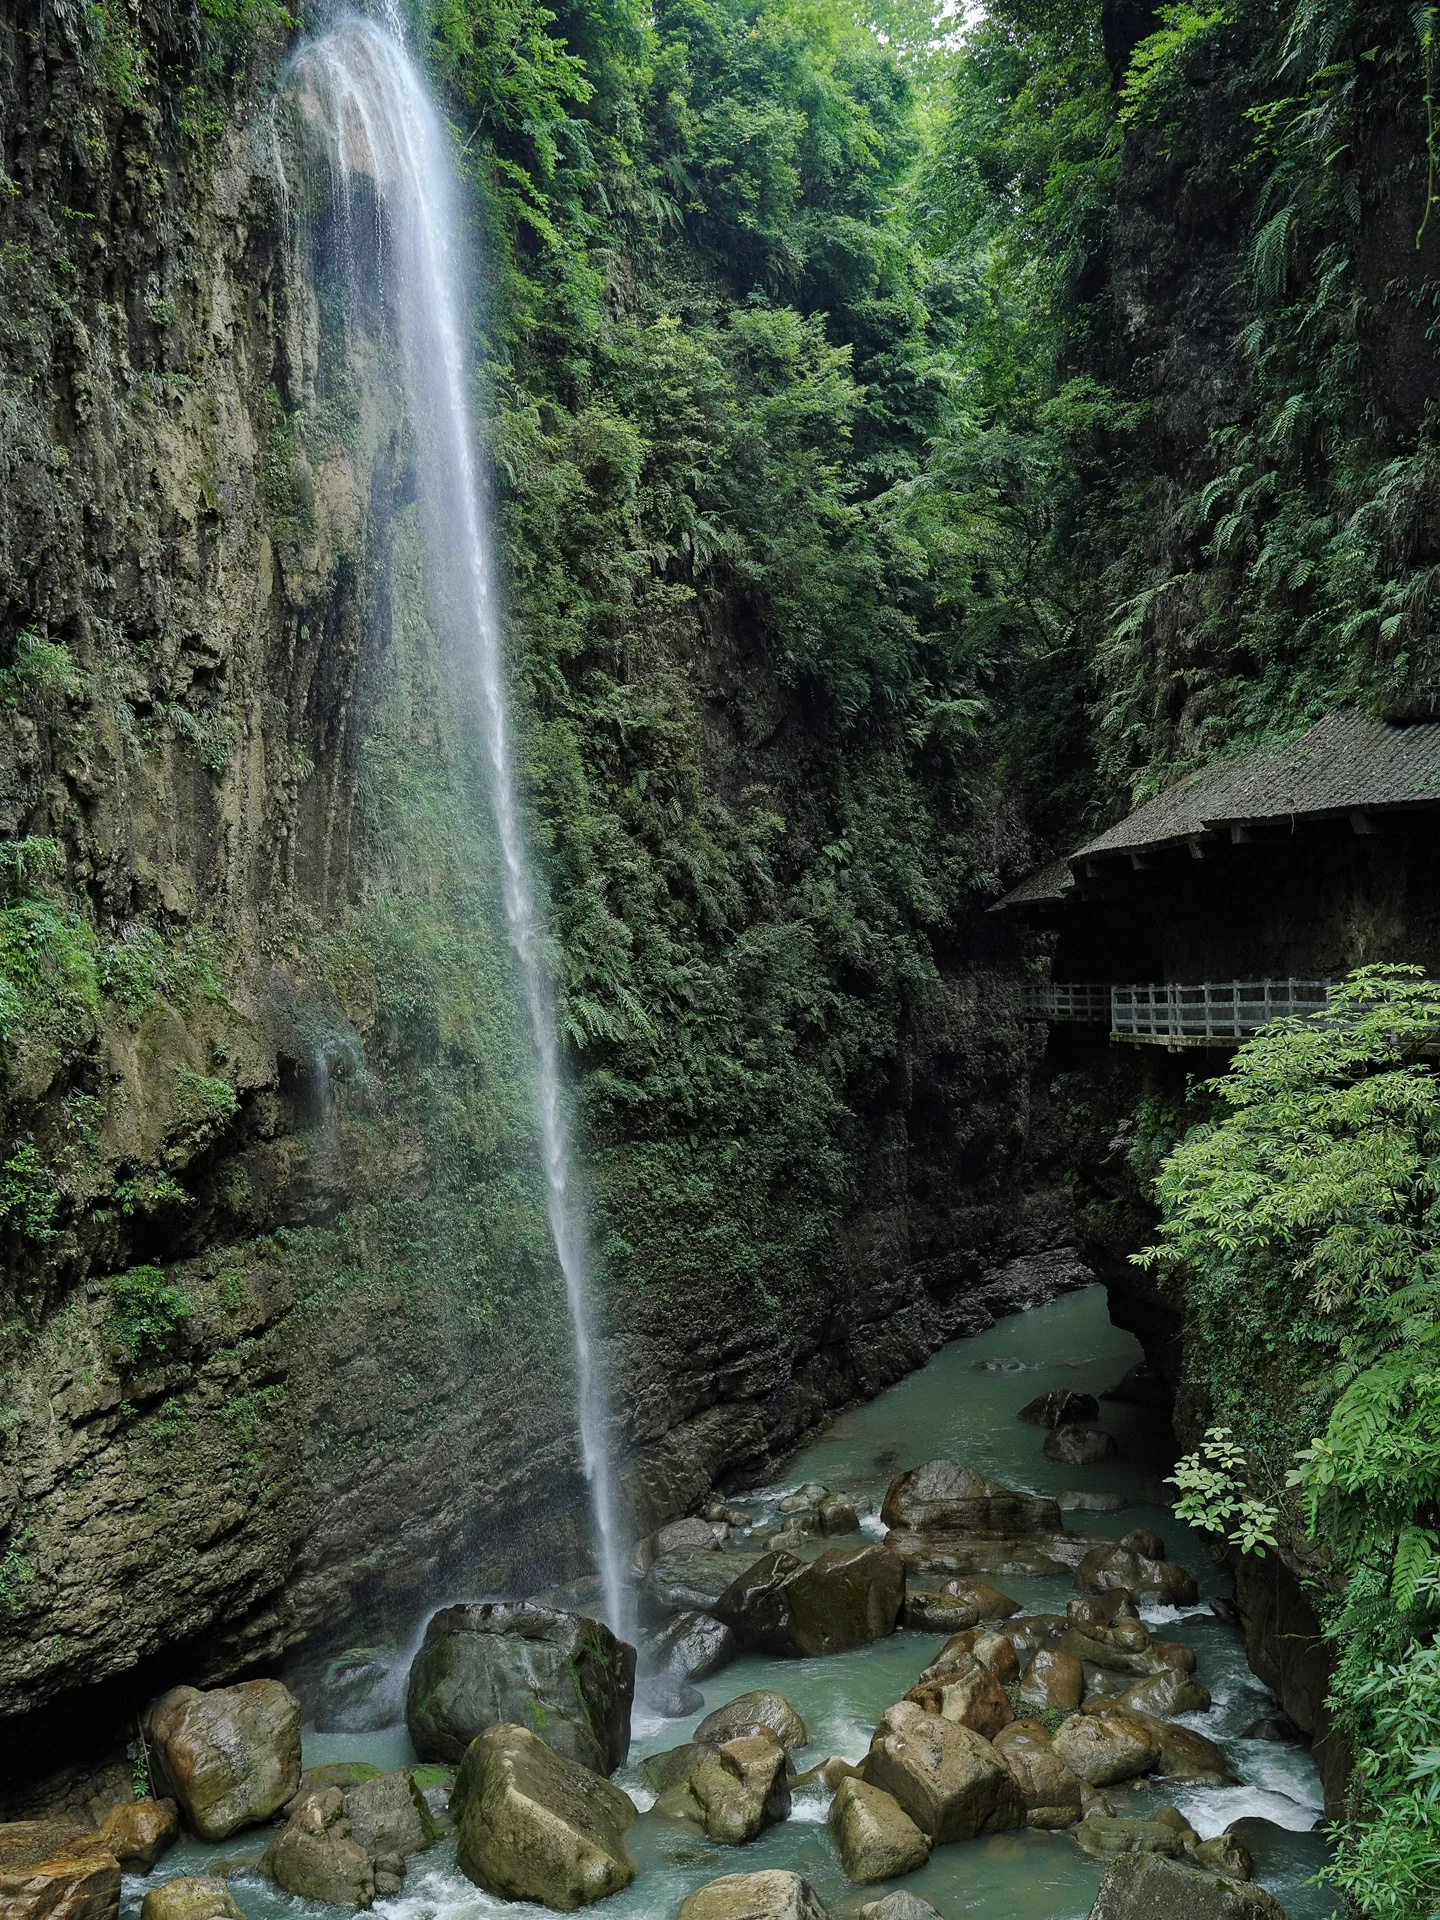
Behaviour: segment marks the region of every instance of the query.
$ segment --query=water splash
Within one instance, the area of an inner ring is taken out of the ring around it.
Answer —
[[[445,132],[396,30],[351,16],[299,52],[291,68],[300,110],[325,142],[337,190],[347,205],[359,180],[370,184],[384,210],[385,261],[401,333],[408,410],[424,459],[430,563],[448,583],[463,641],[469,652],[481,711],[490,802],[501,854],[504,909],[520,965],[533,1045],[549,1224],[565,1281],[575,1352],[580,1442],[595,1522],[607,1618],[614,1631],[631,1638],[616,1496],[606,1441],[606,1400],[593,1336],[584,1242],[574,1191],[553,1000],[541,954],[541,923],[519,812],[505,687],[492,537],[471,423],[471,365],[464,345],[463,230],[456,213],[455,182]]]

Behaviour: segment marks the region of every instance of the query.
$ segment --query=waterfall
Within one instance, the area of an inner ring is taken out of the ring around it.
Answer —
[[[302,112],[317,126],[325,142],[337,191],[348,204],[356,178],[371,180],[384,210],[383,249],[400,327],[407,405],[427,471],[426,534],[431,564],[449,586],[479,700],[490,803],[501,856],[504,909],[520,965],[531,1033],[549,1223],[565,1284],[573,1337],[582,1461],[591,1499],[608,1622],[615,1631],[631,1638],[614,1481],[606,1440],[606,1396],[593,1337],[585,1245],[574,1190],[553,998],[542,961],[540,916],[518,806],[501,643],[493,539],[471,423],[471,365],[464,338],[463,237],[446,134],[395,26],[350,16],[298,53],[291,67]]]

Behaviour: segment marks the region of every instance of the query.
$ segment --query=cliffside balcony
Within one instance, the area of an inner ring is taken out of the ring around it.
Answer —
[[[1117,984],[1050,983],[1025,989],[1026,1016],[1051,1021],[1109,1024],[1112,1043],[1162,1046],[1172,1049],[1232,1046],[1277,1019],[1318,1013],[1327,1007],[1331,982],[1291,978],[1253,981]]]

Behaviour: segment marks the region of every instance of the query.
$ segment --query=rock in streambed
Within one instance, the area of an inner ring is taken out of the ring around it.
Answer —
[[[658,1798],[654,1810],[663,1817],[687,1820],[702,1828],[714,1842],[738,1846],[756,1837],[763,1829],[789,1817],[791,1803],[784,1747],[768,1728],[760,1728],[714,1747],[696,1746],[697,1760],[684,1779],[668,1787]]]
[[[862,1647],[894,1631],[904,1599],[905,1573],[902,1561],[887,1546],[879,1545],[829,1549],[808,1565],[789,1553],[768,1553],[727,1589],[713,1608],[717,1617],[733,1628],[744,1648],[780,1656],[799,1657],[838,1653]]]
[[[186,1821],[201,1839],[215,1841],[273,1816],[298,1790],[301,1769],[299,1701],[278,1681],[261,1679],[204,1692],[188,1686],[173,1688],[149,1706],[143,1719],[154,1785],[176,1801]]]
[[[889,1793],[935,1845],[1022,1826],[1026,1807],[992,1743],[968,1728],[927,1712],[908,1700],[888,1709],[873,1739],[864,1767],[865,1779]]]
[[[847,1879],[858,1884],[873,1883],[913,1871],[927,1864],[930,1852],[929,1839],[889,1793],[861,1779],[843,1778],[830,1805],[829,1823],[834,1833]]]
[[[678,1920],[827,1920],[826,1910],[804,1878],[792,1872],[774,1870],[748,1874],[726,1875],[706,1884],[687,1897],[679,1909]]]
[[[606,1776],[624,1763],[628,1753],[636,1652],[599,1621],[527,1601],[444,1607],[431,1619],[410,1673],[405,1714],[415,1750],[424,1759],[463,1762],[475,1738],[492,1725],[533,1725],[556,1753]]]
[[[888,1488],[881,1512],[886,1526],[898,1532],[981,1533],[1008,1536],[1059,1531],[1062,1525],[1058,1504],[1052,1500],[1007,1489],[969,1467],[947,1459],[936,1459],[898,1476]]]
[[[623,1843],[636,1815],[630,1798],[589,1768],[565,1758],[524,1726],[504,1724],[489,1728],[472,1742],[457,1775],[450,1805],[459,1833],[458,1865],[473,1882],[505,1899],[532,1900],[556,1909],[571,1910],[606,1897],[631,1884],[636,1871]]]
[[[1155,1853],[1127,1852],[1107,1870],[1088,1920],[1171,1920],[1171,1916],[1183,1916],[1185,1920],[1287,1920],[1283,1907],[1268,1893],[1253,1884],[1201,1871]]]

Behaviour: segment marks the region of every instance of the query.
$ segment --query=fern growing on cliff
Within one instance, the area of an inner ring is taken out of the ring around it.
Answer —
[[[1364,967],[1333,992],[1326,1013],[1265,1028],[1239,1051],[1228,1075],[1214,1083],[1218,1117],[1193,1129],[1165,1160],[1155,1186],[1162,1210],[1160,1240],[1137,1258],[1181,1277],[1203,1387],[1238,1430],[1220,1429],[1178,1475],[1192,1518],[1242,1533],[1251,1466],[1285,1484],[1292,1532],[1309,1531],[1332,1575],[1320,1602],[1338,1655],[1330,1705],[1357,1752],[1352,1819],[1341,1828],[1334,1877],[1361,1913],[1383,1920],[1428,1920],[1440,1895],[1440,1279],[1440,1084],[1432,1052],[1440,1032],[1440,987],[1415,967]]]

